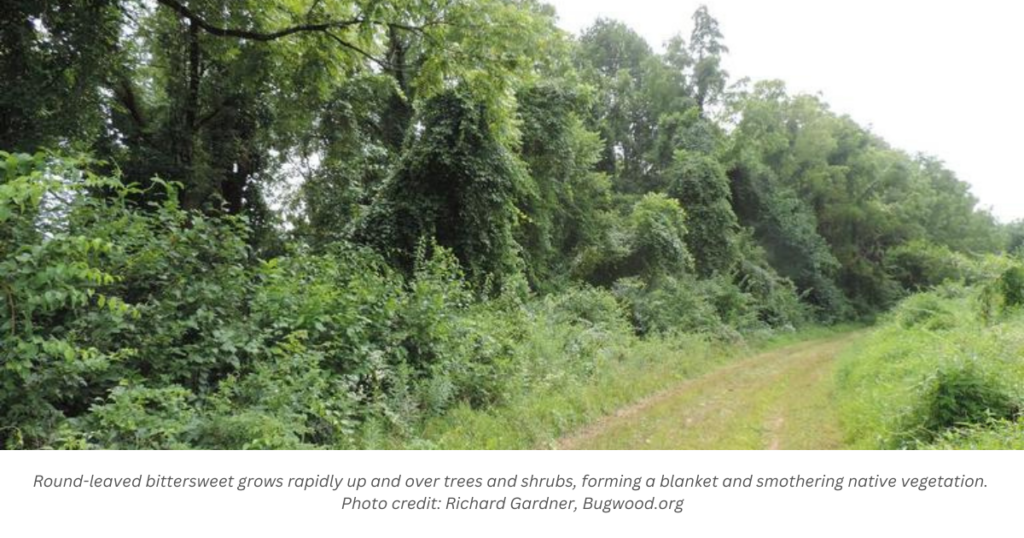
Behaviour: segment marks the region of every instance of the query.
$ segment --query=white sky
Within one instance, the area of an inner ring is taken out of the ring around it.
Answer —
[[[1003,221],[1024,218],[1024,134],[1024,61],[1024,4],[1013,0],[933,1],[877,0],[837,1],[783,0],[545,0],[557,8],[562,28],[577,33],[600,16],[621,20],[640,34],[657,50],[676,32],[689,37],[692,13],[701,3],[707,4],[712,15],[718,19],[730,53],[724,62],[733,79],[783,79],[792,93],[820,93],[836,113],[847,114],[904,151],[934,155],[971,185],[973,193]]]

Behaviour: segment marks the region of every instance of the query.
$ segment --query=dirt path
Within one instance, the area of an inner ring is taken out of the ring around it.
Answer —
[[[805,342],[751,357],[643,400],[595,423],[571,437],[563,439],[558,446],[564,449],[842,449],[842,437],[832,400],[833,360],[838,353],[855,342],[863,333],[858,332]]]

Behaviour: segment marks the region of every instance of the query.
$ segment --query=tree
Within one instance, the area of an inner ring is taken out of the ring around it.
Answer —
[[[679,200],[687,212],[688,231],[687,243],[696,263],[697,273],[707,278],[715,273],[728,274],[739,258],[736,243],[736,234],[738,230],[738,222],[731,205],[731,193],[727,176],[721,164],[711,156],[680,150],[676,154],[674,167],[671,172],[674,180],[669,187],[669,194]]]
[[[1024,254],[1024,220],[1017,220],[1005,226],[1006,228],[1007,241],[1006,252],[1017,255]]]
[[[679,276],[690,275],[694,260],[687,247],[687,214],[678,201],[661,193],[648,193],[637,200],[622,215],[609,214],[596,243],[582,250],[574,263],[576,275],[594,285],[611,286],[621,279],[637,278],[643,284],[656,285]]]
[[[451,249],[464,267],[470,280],[483,290],[488,282],[498,286],[514,274],[519,263],[519,248],[514,239],[518,211],[514,204],[522,193],[526,176],[521,164],[497,139],[489,128],[486,107],[457,89],[430,99],[419,119],[423,130],[411,143],[393,175],[386,181],[358,235],[388,254],[403,268],[411,271],[417,249],[424,241],[435,240],[440,245]]]
[[[769,263],[783,276],[792,280],[813,305],[819,309],[820,316],[827,319],[840,319],[847,314],[848,300],[836,284],[835,275],[841,266],[833,254],[827,241],[819,234],[817,216],[796,190],[784,182],[781,173],[791,159],[791,143],[783,112],[787,98],[784,86],[776,81],[757,84],[753,94],[737,101],[739,122],[732,134],[726,157],[734,210],[741,225],[752,229],[757,240],[765,249]]]
[[[580,36],[579,68],[583,76],[598,88],[598,98],[591,114],[591,126],[601,134],[606,143],[599,169],[613,176],[616,188],[622,192],[641,193],[656,190],[659,178],[658,171],[647,158],[657,138],[659,117],[664,112],[685,106],[688,100],[681,73],[669,69],[640,36],[620,22],[600,19]]]
[[[728,79],[728,74],[721,66],[721,58],[729,49],[722,43],[723,37],[720,31],[718,21],[711,16],[706,6],[701,5],[692,16],[693,28],[690,41],[690,58],[693,63],[691,80],[694,95],[697,105],[702,112],[706,112],[710,107],[718,103],[725,89]]]
[[[116,58],[121,19],[116,0],[57,1],[9,0],[0,11],[0,143],[0,148],[11,151],[34,152],[44,147],[79,147],[92,141],[102,129],[104,97],[100,86],[107,78]]]
[[[598,135],[586,129],[580,116],[587,106],[584,97],[564,82],[538,84],[518,94],[522,136],[520,153],[529,173],[529,194],[517,204],[525,216],[518,230],[518,242],[522,245],[528,278],[535,288],[547,289],[566,284],[562,280],[569,275],[568,267],[580,250],[598,242],[604,225],[601,216],[610,209],[610,185],[607,175],[594,170],[602,145]]]
[[[687,228],[685,224],[686,214],[678,202],[662,194],[651,194],[646,195],[637,202],[629,218],[630,225],[633,236],[633,251],[631,255],[631,262],[637,269],[637,274],[649,281],[662,277],[680,274],[692,267],[693,260],[686,244]]]

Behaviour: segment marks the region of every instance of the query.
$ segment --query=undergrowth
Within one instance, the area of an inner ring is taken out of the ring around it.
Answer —
[[[1018,302],[1018,268],[1005,268],[988,282],[972,287],[949,285],[908,298],[887,316],[879,328],[858,347],[842,355],[838,378],[841,414],[850,445],[859,448],[1024,448],[1020,413],[1024,404],[1024,315]]]

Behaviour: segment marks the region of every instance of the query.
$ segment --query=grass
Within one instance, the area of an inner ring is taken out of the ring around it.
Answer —
[[[858,448],[1024,448],[1024,426],[1015,421],[1024,400],[1024,316],[1019,312],[1011,312],[987,322],[982,319],[976,290],[951,287],[910,298],[889,314],[884,323],[859,345],[842,355],[837,378],[839,410],[847,445]]]
[[[1024,449],[1024,308],[983,314],[981,291],[954,285],[908,298],[869,331],[853,331],[854,327],[822,328],[725,345],[696,335],[644,340],[631,339],[607,341],[592,374],[543,383],[500,405],[482,409],[461,406],[422,423],[402,436],[382,435],[372,448],[508,449],[553,448],[663,448],[812,449],[823,448]],[[541,337],[536,355],[540,362],[558,360],[559,346],[544,347]]]
[[[926,448],[944,450],[954,449],[987,450],[1024,450],[1024,421],[996,421],[974,428],[963,430],[948,432]]]
[[[387,437],[380,439],[377,448],[496,449],[555,448],[563,437],[638,401],[710,372],[758,352],[766,352],[848,331],[849,327],[809,329],[794,333],[752,337],[742,343],[728,344],[712,342],[703,337],[690,335],[664,339],[636,340],[613,351],[588,379],[549,385],[545,390],[525,394],[503,405],[488,409],[475,409],[461,405],[439,417],[426,421],[418,431],[404,438]]]
[[[832,402],[833,357],[842,349],[852,344],[862,333],[852,333],[813,340],[753,356],[679,387],[619,416],[567,443],[567,447],[595,449],[624,448],[680,449],[821,449],[840,448],[842,436]]]

